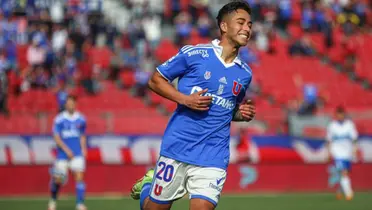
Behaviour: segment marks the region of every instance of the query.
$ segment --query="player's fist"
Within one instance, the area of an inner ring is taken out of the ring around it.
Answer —
[[[256,111],[255,106],[251,100],[248,100],[243,103],[239,105],[239,110],[242,116],[245,121],[250,121],[255,117]]]
[[[209,105],[211,104],[212,100],[212,96],[206,96],[202,95],[204,94],[209,90],[207,89],[203,89],[203,90],[196,92],[190,95],[185,96],[185,99],[183,104],[191,109],[199,111],[205,111],[209,109]]]

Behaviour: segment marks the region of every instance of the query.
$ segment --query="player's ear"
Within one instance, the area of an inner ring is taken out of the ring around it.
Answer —
[[[221,32],[226,33],[227,31],[227,23],[223,21],[220,23],[220,26]]]

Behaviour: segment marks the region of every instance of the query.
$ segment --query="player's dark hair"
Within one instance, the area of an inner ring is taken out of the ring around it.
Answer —
[[[235,0],[233,1],[232,1],[223,6],[219,11],[217,17],[216,16],[218,26],[220,29],[220,25],[222,21],[225,16],[237,11],[239,9],[245,10],[250,16],[251,14],[251,8],[247,1],[243,0]]]
[[[336,113],[345,114],[346,112],[345,108],[342,106],[337,106],[336,109]]]
[[[71,100],[75,102],[77,101],[77,97],[73,95],[68,95],[66,102],[67,100]]]

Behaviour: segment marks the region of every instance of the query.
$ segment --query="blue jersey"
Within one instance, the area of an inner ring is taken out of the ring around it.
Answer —
[[[80,113],[76,112],[72,115],[71,115],[65,111],[56,116],[54,122],[53,131],[54,135],[59,135],[64,143],[73,153],[75,157],[82,156],[82,152],[81,148],[80,139],[82,135],[85,135],[86,125],[86,121],[84,117]],[[68,159],[67,155],[61,148],[57,148],[57,159]]]
[[[157,68],[158,72],[165,78],[170,81],[179,78],[178,83],[178,91],[188,95],[207,88],[208,92],[205,95],[213,97],[212,102],[208,111],[196,111],[182,105],[178,105],[168,124],[163,137],[161,148],[160,155],[174,159],[183,162],[199,166],[210,167],[215,167],[226,169],[229,162],[230,125],[233,117],[233,111],[237,104],[241,103],[252,79],[252,72],[248,65],[244,63],[237,57],[233,63],[226,64],[221,57],[222,49],[217,39],[210,44],[191,46],[186,46],[181,49],[179,53]]]

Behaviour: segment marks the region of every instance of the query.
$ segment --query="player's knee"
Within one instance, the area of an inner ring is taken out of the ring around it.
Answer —
[[[80,182],[83,181],[84,177],[84,173],[82,172],[75,172],[74,176],[75,174],[75,180],[76,182]]]
[[[61,175],[55,175],[54,174],[53,179],[56,184],[63,184],[65,180],[65,178]]]
[[[346,177],[350,176],[349,175],[349,174],[348,170],[342,170],[341,172],[341,176]]]

